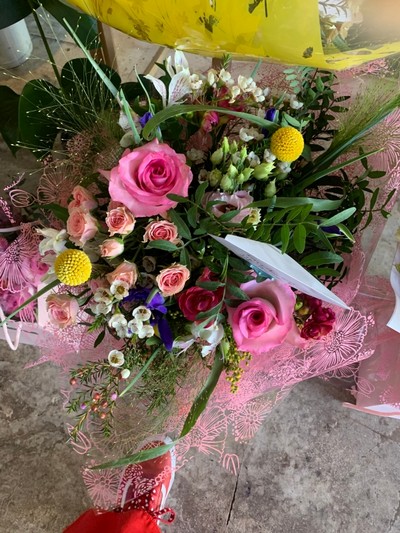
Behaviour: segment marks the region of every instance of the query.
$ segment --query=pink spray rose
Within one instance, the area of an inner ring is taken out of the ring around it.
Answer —
[[[110,285],[115,281],[122,281],[128,284],[130,288],[134,287],[136,283],[138,275],[138,271],[135,264],[130,262],[124,261],[113,271],[105,276]]]
[[[98,205],[97,201],[89,191],[83,187],[78,185],[79,186],[75,186],[72,192],[73,200],[69,203],[68,208],[69,211],[74,208],[79,207],[89,210],[95,209]]]
[[[124,245],[121,239],[105,239],[100,246],[100,253],[101,257],[114,258],[118,256],[123,253],[124,249]]]
[[[116,234],[127,235],[132,232],[134,228],[136,220],[131,212],[126,208],[126,207],[122,206],[111,209],[107,212],[107,216],[105,220],[107,226],[111,237]]]
[[[219,121],[219,114],[214,111],[210,111],[212,112],[206,112],[203,117],[203,119],[201,125],[201,129],[208,133],[212,131],[214,125],[217,125]]]
[[[78,311],[79,311],[79,305],[76,299],[66,294],[51,294],[46,298],[47,310],[50,323],[60,328],[64,328],[75,323]]]
[[[171,193],[186,197],[188,193],[188,188],[193,176],[189,166],[187,165],[185,155],[177,153],[167,145],[155,139],[149,143],[124,153],[117,166],[112,169],[110,175],[109,192],[112,200],[123,202],[131,211],[135,217],[144,217],[157,215],[170,209],[176,207],[177,203],[167,198],[167,195]]]
[[[238,214],[231,219],[231,222],[239,223],[247,216],[251,214],[251,208],[247,208],[245,207],[254,201],[253,197],[246,191],[242,190],[232,194],[222,193],[224,192],[215,192],[206,194],[204,203],[215,201],[219,201],[223,202],[212,206],[211,211],[217,218],[228,212],[234,210],[241,210]]]
[[[178,293],[182,291],[186,282],[190,276],[190,272],[187,267],[179,264],[176,264],[162,270],[161,270],[160,274],[156,277],[156,281],[160,290],[164,296],[171,296]]]
[[[174,243],[178,242],[178,232],[177,228],[174,224],[170,222],[165,220],[159,221],[153,221],[148,224],[145,229],[145,233],[143,238],[143,242],[153,241],[158,240],[165,240]]]
[[[75,207],[69,213],[69,217],[67,221],[67,228],[66,228],[72,242],[73,242],[78,246],[82,247],[95,236],[98,230],[96,220],[86,209],[79,207]]]
[[[9,244],[6,238],[4,237],[0,237],[0,252],[3,252],[8,248]]]
[[[251,299],[240,303],[237,308],[228,307],[228,320],[233,332],[234,339],[239,350],[249,352],[254,355],[260,355],[282,344],[293,332],[296,327],[293,315],[296,298],[290,286],[278,280],[267,280],[259,283],[253,280],[241,285],[241,288]]]

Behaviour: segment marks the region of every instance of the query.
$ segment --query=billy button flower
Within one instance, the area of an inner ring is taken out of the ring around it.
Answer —
[[[270,151],[281,161],[290,163],[298,159],[302,153],[304,148],[304,140],[301,133],[293,127],[288,126],[279,128],[272,136],[271,139]]]
[[[82,284],[89,280],[92,270],[92,264],[87,254],[81,250],[71,249],[67,249],[59,254],[55,261],[54,268],[58,280],[66,285],[73,286],[77,286]]]

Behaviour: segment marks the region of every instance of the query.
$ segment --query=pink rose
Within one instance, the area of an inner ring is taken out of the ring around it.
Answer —
[[[46,298],[47,310],[50,323],[60,328],[64,328],[75,323],[78,311],[79,311],[79,305],[76,299],[66,294],[51,294]]]
[[[92,279],[87,282],[88,285],[91,291],[94,293],[97,289],[102,288],[109,288],[110,285],[105,278],[95,278],[97,279]]]
[[[74,208],[80,207],[85,209],[89,211],[90,210],[94,209],[99,205],[93,196],[88,190],[83,187],[78,185],[79,186],[75,186],[72,192],[73,200],[69,203],[68,208],[69,211]]]
[[[67,228],[66,228],[72,242],[73,242],[78,246],[83,247],[86,243],[88,241],[94,238],[98,230],[96,219],[85,209],[79,207],[71,209],[69,213],[69,217],[67,221]]]
[[[126,208],[126,207],[122,206],[111,209],[107,212],[107,216],[105,220],[111,237],[116,234],[125,235],[131,233],[134,228],[136,220],[131,212]]]
[[[219,304],[223,296],[223,289],[214,291],[205,289],[197,286],[193,286],[181,293],[178,298],[178,304],[185,318],[191,321],[195,321],[197,316],[201,312],[205,312],[213,308]]]
[[[212,112],[206,112],[203,117],[202,124],[201,122],[201,127],[205,132],[210,133],[212,130],[213,126],[218,124],[219,120],[219,114],[214,111],[210,111]]]
[[[188,196],[188,188],[193,176],[190,168],[186,163],[186,157],[182,154],[178,154],[166,144],[160,144],[156,138],[149,143],[134,149],[130,152],[126,151],[120,160],[118,165],[112,169],[110,175],[109,192],[112,200],[122,202],[131,210],[135,217],[144,217],[157,215],[171,208],[176,207],[177,203],[167,198],[168,194],[172,193],[182,196]]]
[[[187,267],[179,264],[176,264],[162,270],[156,278],[156,281],[160,290],[164,296],[171,296],[178,293],[182,291],[186,282],[190,276],[190,272]]]
[[[295,325],[293,315],[296,298],[290,286],[278,280],[268,280],[258,283],[253,280],[241,285],[241,289],[252,299],[243,302],[236,308],[228,307],[228,319],[233,331],[233,336],[239,351],[247,351],[254,355],[260,355],[282,344],[293,332]]]
[[[158,240],[165,240],[174,243],[178,242],[178,230],[176,226],[172,223],[165,220],[159,221],[153,221],[148,224],[145,229],[145,233],[143,238],[143,242],[153,241]]]
[[[124,261],[113,271],[105,276],[110,285],[115,281],[122,281],[127,283],[130,288],[134,287],[136,283],[138,275],[138,271],[135,264],[130,262]]]
[[[251,208],[247,208],[245,207],[254,201],[253,197],[245,190],[230,194],[220,192],[206,193],[204,203],[206,204],[212,201],[219,201],[223,203],[216,204],[211,207],[211,211],[217,218],[228,212],[234,210],[240,210],[240,212],[232,218],[230,222],[239,223],[247,216],[251,215]]]
[[[121,239],[106,239],[100,246],[100,253],[101,257],[110,258],[114,258],[118,256],[123,253],[124,249],[124,245]]]
[[[328,335],[333,329],[333,324],[328,322],[321,323],[313,320],[309,318],[305,323],[302,329],[300,334],[303,339],[310,340],[310,339],[317,340],[324,336]]]

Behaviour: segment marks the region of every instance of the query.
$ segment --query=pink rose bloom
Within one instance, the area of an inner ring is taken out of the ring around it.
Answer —
[[[165,220],[159,221],[153,221],[148,224],[145,229],[145,233],[143,238],[143,242],[153,241],[158,240],[165,240],[174,243],[178,242],[178,230],[174,223]]]
[[[282,344],[287,338],[292,336],[295,325],[293,315],[296,297],[290,286],[278,280],[267,280],[260,283],[253,281],[242,284],[241,289],[252,299],[240,303],[237,308],[227,307],[228,313],[228,321],[233,330],[233,334],[238,350],[247,351],[254,355],[261,355]]]
[[[112,200],[123,202],[131,211],[135,217],[147,217],[159,214],[172,208],[176,207],[177,203],[167,198],[168,194],[172,193],[182,196],[188,196],[188,188],[193,176],[190,168],[186,163],[186,157],[182,154],[178,154],[166,144],[160,144],[156,138],[149,143],[124,153],[117,166],[112,169],[110,175],[109,192]]]
[[[111,237],[116,234],[127,235],[133,231],[136,221],[133,215],[126,207],[122,206],[111,209],[107,212],[107,216],[105,220],[107,226]]]
[[[138,275],[138,271],[135,264],[130,262],[124,261],[113,271],[105,276],[110,285],[115,281],[122,281],[128,284],[130,288],[134,287],[136,283]]]
[[[213,126],[218,124],[219,120],[219,114],[214,111],[210,111],[212,112],[207,112],[205,113],[201,124],[201,128],[206,132],[209,133],[212,131]]]
[[[231,219],[231,222],[239,223],[247,216],[251,214],[251,208],[247,208],[245,207],[254,201],[253,197],[245,190],[230,194],[220,192],[206,193],[204,203],[215,201],[219,201],[223,202],[212,206],[211,211],[217,218],[228,212],[234,210],[242,210],[238,214]]]
[[[6,238],[4,237],[0,237],[0,252],[3,252],[8,248],[9,244]]]
[[[88,285],[91,291],[94,293],[97,289],[102,288],[109,288],[110,285],[105,278],[95,278],[97,279],[92,279],[87,282]]]
[[[51,294],[46,298],[47,310],[50,323],[60,328],[64,328],[75,323],[78,311],[79,311],[79,305],[76,299],[66,294]]]
[[[67,221],[67,232],[70,236],[70,240],[78,246],[83,247],[86,243],[88,241],[94,238],[98,230],[96,219],[85,209],[78,207],[72,209],[69,213],[69,217]]]
[[[47,273],[49,269],[49,265],[42,261],[42,257],[38,254],[29,259],[29,268],[32,275],[33,283],[37,284],[43,276]]]
[[[178,293],[182,291],[186,283],[190,276],[190,272],[187,267],[179,264],[175,264],[165,269],[161,270],[160,274],[156,277],[156,281],[160,290],[164,296],[171,296]]]
[[[110,258],[114,258],[118,256],[123,253],[124,249],[124,245],[122,241],[118,239],[106,239],[100,246],[100,253],[101,257]]]
[[[73,200],[69,203],[68,208],[69,211],[74,208],[80,207],[89,211],[90,210],[95,209],[98,205],[98,203],[93,196],[88,190],[83,187],[78,185],[79,186],[75,186],[72,192]]]

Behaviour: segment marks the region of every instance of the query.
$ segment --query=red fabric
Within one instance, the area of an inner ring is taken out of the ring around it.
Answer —
[[[90,509],[82,515],[72,524],[65,529],[64,533],[160,533],[161,531],[151,516],[143,510],[135,510],[124,512],[108,512],[100,514],[96,514],[94,510]]]

